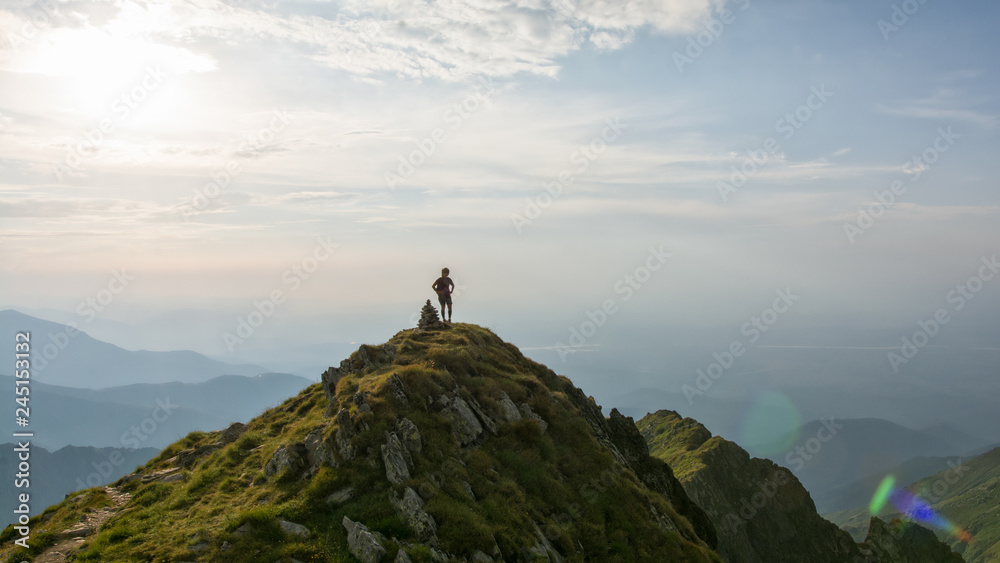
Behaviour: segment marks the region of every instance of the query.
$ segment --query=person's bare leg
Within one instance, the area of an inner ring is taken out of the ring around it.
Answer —
[[[448,314],[448,322],[451,322],[452,312],[452,306],[451,304],[447,304]]]

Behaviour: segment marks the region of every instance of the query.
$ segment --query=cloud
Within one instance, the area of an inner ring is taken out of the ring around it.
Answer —
[[[387,74],[419,80],[429,78],[458,82],[477,75],[510,76],[519,73],[555,76],[560,68],[557,60],[590,43],[603,50],[619,49],[631,42],[637,30],[645,28],[664,33],[691,33],[705,17],[721,6],[719,0],[641,0],[627,3],[601,0],[547,0],[395,1],[346,0],[332,16],[287,12],[317,10],[314,5],[283,6],[281,13],[258,7],[235,6],[216,0],[193,0],[182,3],[168,0],[122,1],[114,17],[99,17],[92,7],[74,5],[78,22],[72,27],[49,27],[41,30],[44,40],[26,41],[27,49],[0,51],[0,66],[25,72],[52,73],[86,73],[136,59],[168,61],[175,72],[201,72],[216,69],[216,59],[206,52],[222,44],[230,46],[275,44],[295,48],[319,64],[371,79]],[[8,33],[32,23],[28,16],[2,12],[1,24]]]
[[[893,105],[878,105],[876,109],[884,114],[916,118],[967,122],[988,129],[994,129],[1000,122],[1000,116],[979,111],[969,108],[975,104],[964,98],[960,92],[950,89],[940,89],[930,97],[900,100]]]

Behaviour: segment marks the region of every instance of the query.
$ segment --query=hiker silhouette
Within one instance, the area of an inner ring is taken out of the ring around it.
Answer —
[[[450,272],[449,268],[442,268],[441,275],[432,285],[432,289],[437,293],[441,311],[442,321],[451,322],[452,312],[452,297],[451,295],[455,285],[449,276]],[[447,316],[445,313],[447,307]]]

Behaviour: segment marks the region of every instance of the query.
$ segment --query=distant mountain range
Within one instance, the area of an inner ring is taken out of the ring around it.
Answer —
[[[31,475],[28,491],[32,514],[40,513],[45,507],[62,501],[67,493],[112,482],[146,462],[161,451],[154,448],[129,449],[123,448],[103,448],[68,446],[52,452],[33,444],[30,449]],[[18,455],[15,451],[16,443],[0,444],[0,470],[5,476],[17,474]],[[0,511],[6,524],[16,507],[15,501],[14,488],[9,484],[5,484],[4,493],[0,498]]]
[[[811,493],[820,514],[844,508],[845,503],[854,506],[859,494],[857,482],[878,475],[909,462],[908,473],[917,479],[936,471],[935,465],[923,466],[914,460],[918,458],[955,456],[974,448],[986,445],[982,440],[956,429],[936,427],[923,431],[914,430],[883,419],[867,418],[862,419],[815,421],[807,423],[780,439],[767,444],[750,445],[745,448],[754,455],[768,458],[781,465],[788,467]]]
[[[0,311],[0,333],[11,335],[23,331],[31,333],[33,377],[50,384],[76,387],[97,388],[124,385],[132,383],[200,382],[222,375],[255,375],[269,371],[259,366],[248,364],[231,364],[218,361],[192,351],[129,351],[109,343],[94,339],[83,331],[83,320],[76,328],[35,318],[13,310]],[[14,346],[4,346],[0,359],[9,376],[14,364]]]
[[[233,422],[243,422],[308,386],[310,380],[289,374],[263,374],[255,377],[237,376],[220,376],[201,383],[183,383],[137,384],[93,390],[50,385],[35,380],[31,387],[31,429],[34,433],[33,443],[54,450],[68,445],[106,447],[147,447],[162,448],[193,431],[208,431],[220,429]],[[9,389],[14,389],[13,376],[0,376],[0,385]],[[9,431],[15,431],[12,419],[4,422]]]

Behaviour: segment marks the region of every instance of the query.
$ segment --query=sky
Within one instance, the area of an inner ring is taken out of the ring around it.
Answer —
[[[320,364],[328,343],[380,342],[410,325],[444,265],[458,284],[454,319],[486,325],[548,364],[572,361],[650,371],[629,345],[692,341],[710,347],[750,337],[752,318],[773,319],[768,345],[895,347],[944,308],[952,334],[988,335],[982,347],[994,346],[1000,282],[989,265],[1000,249],[1000,196],[997,186],[1000,3],[982,1],[756,0],[372,2],[72,1],[4,1],[0,18],[0,304],[117,337],[122,346],[153,349],[189,348],[231,360]],[[675,391],[694,378],[693,367],[661,386]]]

